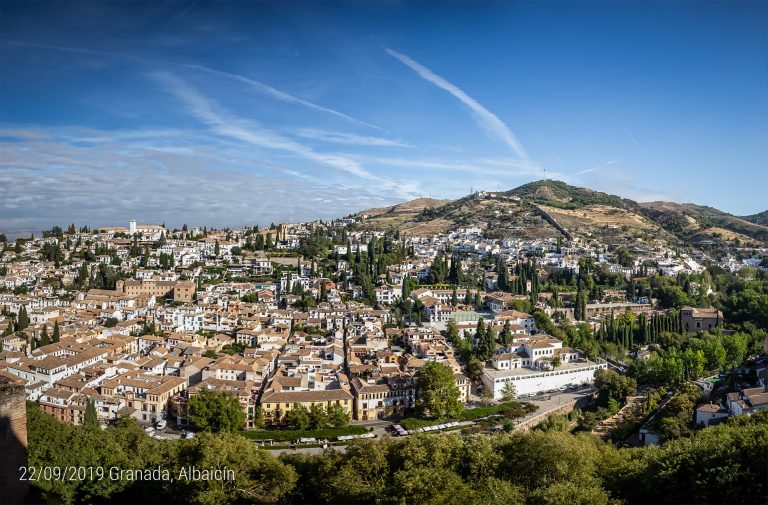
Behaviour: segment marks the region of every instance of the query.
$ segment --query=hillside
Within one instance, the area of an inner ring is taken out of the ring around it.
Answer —
[[[406,202],[389,207],[368,209],[354,215],[359,218],[365,216],[365,228],[379,231],[392,228],[404,230],[412,228],[412,224],[424,210],[443,206],[452,201],[426,198],[421,198]],[[439,233],[444,231],[444,227],[438,223],[434,228],[438,230],[430,233]],[[423,234],[429,234],[430,230],[426,230]]]
[[[683,239],[695,242],[703,240],[719,239],[727,242],[738,240],[743,243],[754,241],[768,242],[768,226],[749,221],[744,218],[740,218],[711,207],[695,205],[690,203],[680,204],[669,202],[650,202],[640,204],[643,214],[661,225],[668,231]]]
[[[748,216],[741,217],[745,220],[759,225],[768,226],[768,210],[767,210],[760,213]]]
[[[671,244],[680,242],[710,244],[745,244],[753,242],[768,242],[768,227],[760,222],[768,218],[768,212],[742,218],[709,207],[668,202],[640,203],[611,194],[572,186],[560,181],[540,180],[503,192],[478,192],[456,200],[419,199],[390,207],[366,210],[355,215],[359,220],[354,226],[359,229],[383,230],[394,228],[411,235],[424,236],[445,232],[461,227],[480,227],[486,236],[494,238],[515,237],[528,238],[567,237],[598,238],[610,244],[628,243],[637,238],[663,241]]]
[[[563,236],[570,238],[574,235],[599,236],[611,242],[624,242],[640,236],[650,239],[655,236],[674,241],[674,236],[666,234],[662,228],[641,214],[637,203],[614,195],[571,186],[559,181],[546,180],[527,184],[506,192],[480,192],[452,201],[421,199],[387,208],[366,210],[355,215],[361,220],[355,227],[363,229],[382,230],[392,227],[411,235],[422,236],[445,232],[460,227],[480,227],[486,236],[497,238],[511,237],[544,238]]]
[[[586,188],[575,187],[561,181],[551,180],[541,180],[522,185],[504,193],[508,195],[514,195],[528,199],[534,202],[569,210],[579,209],[591,205],[601,205],[619,208],[632,209],[638,209],[637,202]]]

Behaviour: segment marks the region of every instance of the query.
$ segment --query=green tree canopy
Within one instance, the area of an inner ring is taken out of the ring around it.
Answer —
[[[455,383],[455,378],[451,368],[441,363],[430,361],[420,371],[418,382],[418,404],[424,412],[437,419],[457,416],[464,406],[459,401],[460,392]]]
[[[246,418],[245,414],[238,398],[228,393],[201,389],[197,394],[189,398],[190,418],[195,425],[204,430],[215,432],[235,432],[243,428]]]

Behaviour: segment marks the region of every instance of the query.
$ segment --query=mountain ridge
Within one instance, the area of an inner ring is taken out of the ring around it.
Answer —
[[[626,241],[640,238],[665,240],[670,243],[729,244],[768,243],[768,216],[768,211],[751,216],[739,217],[709,206],[661,201],[640,202],[588,188],[573,186],[562,181],[546,179],[530,182],[506,191],[489,192],[479,191],[455,200],[419,199],[380,209],[371,209],[352,215],[360,219],[356,226],[363,229],[381,230],[395,228],[412,235],[427,235],[444,232],[457,227],[481,226],[488,237],[520,236],[534,238],[558,236],[602,237]]]

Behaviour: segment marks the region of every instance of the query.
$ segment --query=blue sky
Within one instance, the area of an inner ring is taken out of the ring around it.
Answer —
[[[455,198],[477,189],[504,190],[546,176],[644,201],[662,199],[710,205],[740,215],[768,209],[768,3],[760,2],[402,2],[331,3],[313,2],[2,2],[0,7],[0,230],[12,233],[74,222],[94,225],[123,224],[132,216],[142,221],[221,226],[336,217],[421,196]]]

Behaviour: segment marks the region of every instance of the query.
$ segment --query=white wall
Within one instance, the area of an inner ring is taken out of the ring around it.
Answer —
[[[528,375],[521,375],[512,373],[506,374],[499,374],[495,377],[501,381],[495,382],[493,377],[485,372],[482,377],[482,383],[493,391],[494,399],[501,399],[503,389],[506,383],[500,379],[510,378],[510,382],[514,385],[518,396],[546,391],[570,384],[592,383],[597,369],[606,368],[606,364],[585,365],[586,369],[545,371]]]

